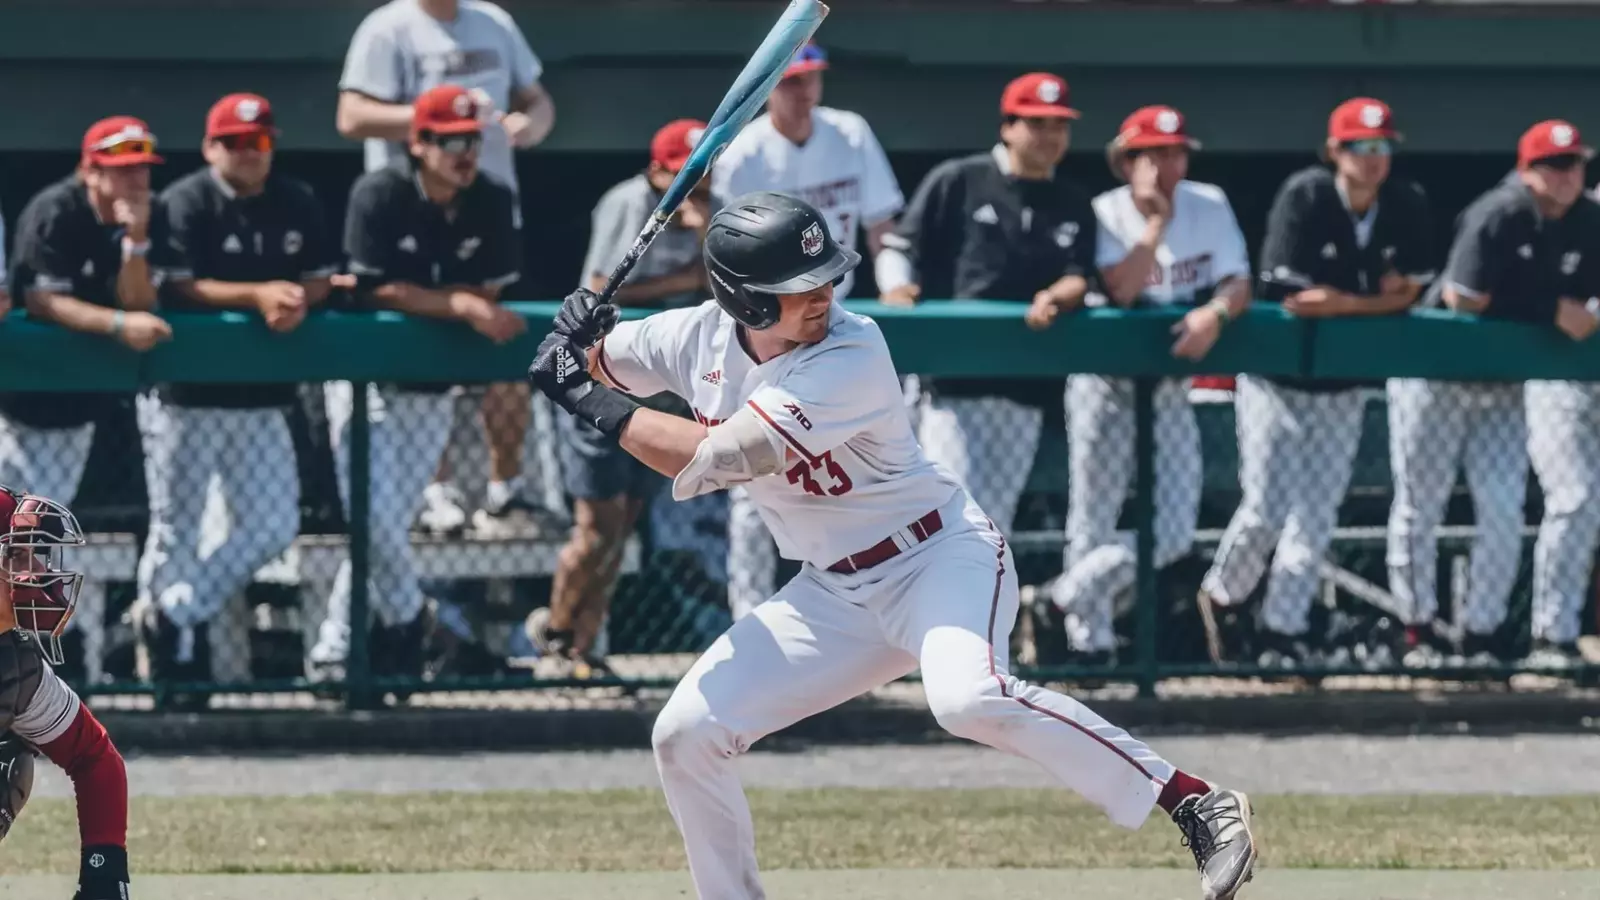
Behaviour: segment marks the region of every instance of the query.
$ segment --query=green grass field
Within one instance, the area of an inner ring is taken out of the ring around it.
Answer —
[[[505,897],[664,898],[690,896],[679,838],[656,790],[239,798],[135,798],[130,841],[139,898],[265,900],[269,897],[489,900]],[[1077,896],[1102,900],[1184,898],[1198,895],[1191,859],[1159,812],[1139,832],[1123,832],[1067,792],[1020,790],[855,790],[751,791],[760,851],[773,898],[1009,898]],[[1372,898],[1376,900],[1600,897],[1600,804],[1595,797],[1379,797],[1257,796],[1255,802],[1264,860],[1247,898]],[[77,864],[75,823],[69,802],[40,800],[29,806],[0,853],[0,873],[8,900],[59,898]]]

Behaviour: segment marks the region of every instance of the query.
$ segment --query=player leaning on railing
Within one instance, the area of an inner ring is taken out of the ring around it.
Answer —
[[[833,285],[858,264],[860,256],[835,242],[820,211],[788,195],[761,191],[734,199],[713,216],[703,248],[715,301],[617,325],[617,309],[583,290],[568,297],[528,374],[536,388],[672,481],[674,500],[744,485],[786,557],[803,562],[799,574],[720,636],[682,679],[655,722],[652,739],[668,805],[683,836],[694,884],[703,900],[762,899],[751,816],[734,759],[762,737],[919,669],[935,719],[951,733],[1033,760],[1127,828],[1138,828],[1156,806],[1170,815],[1196,859],[1206,900],[1230,900],[1250,877],[1257,857],[1247,797],[1186,774],[1141,742],[1073,699],[1017,679],[1010,670],[1008,641],[1020,604],[1015,560],[1003,534],[953,477],[930,461],[914,435],[892,359],[877,324],[834,303]],[[665,391],[681,395],[696,410],[695,420],[642,408],[631,398]]]
[[[42,753],[65,771],[75,787],[82,852],[76,900],[128,900],[129,882],[126,843],[128,808],[126,771],[123,760],[96,717],[46,663],[62,663],[60,637],[74,611],[83,575],[66,567],[65,552],[85,542],[74,514],[53,501],[0,486],[0,841],[5,838],[32,789],[35,753]]]

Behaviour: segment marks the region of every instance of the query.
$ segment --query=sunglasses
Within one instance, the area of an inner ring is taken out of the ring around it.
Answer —
[[[1392,143],[1388,139],[1380,138],[1367,139],[1347,142],[1341,146],[1344,151],[1356,156],[1388,156],[1392,154]]]
[[[152,139],[112,139],[95,145],[91,149],[97,156],[116,157],[154,154],[156,142]]]
[[[1530,165],[1562,172],[1569,172],[1582,165],[1585,161],[1581,155],[1575,154],[1562,154],[1564,155],[1553,156],[1533,161]]]
[[[216,140],[226,149],[233,152],[252,150],[260,152],[267,152],[273,150],[275,145],[275,140],[272,134],[264,132],[220,136]]]
[[[426,131],[422,136],[424,141],[439,148],[446,153],[455,154],[466,153],[478,147],[482,141],[481,133],[473,132],[469,133],[440,135]]]

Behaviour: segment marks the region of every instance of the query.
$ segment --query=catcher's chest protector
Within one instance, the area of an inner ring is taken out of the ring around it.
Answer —
[[[38,690],[44,674],[45,663],[32,638],[19,629],[0,633],[0,734],[8,731],[17,715],[31,703]]]

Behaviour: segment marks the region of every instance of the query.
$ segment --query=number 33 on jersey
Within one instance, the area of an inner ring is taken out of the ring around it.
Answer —
[[[700,422],[715,426],[746,407],[754,412],[786,459],[781,473],[756,479],[744,485],[785,557],[825,567],[878,541],[950,500],[959,488],[953,479],[926,459],[913,434],[889,351],[876,322],[833,304],[827,338],[758,365],[737,337],[738,325],[712,301],[694,308],[668,311],[619,325],[602,343],[598,362],[605,379],[619,389],[644,398],[667,390],[688,400]]]

